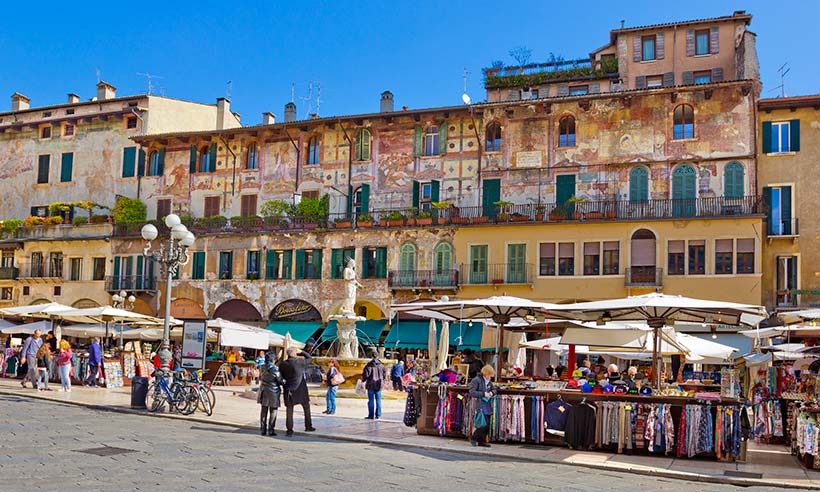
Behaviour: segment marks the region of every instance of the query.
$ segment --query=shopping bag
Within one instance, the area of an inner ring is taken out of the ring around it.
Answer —
[[[356,394],[360,396],[364,396],[368,393],[367,392],[365,384],[363,380],[359,379],[356,384],[355,393]]]
[[[337,370],[334,374],[331,379],[330,384],[334,386],[338,386],[344,383],[345,379],[341,372]]]
[[[480,411],[474,415],[473,423],[475,428],[479,428],[484,427],[487,425],[486,417],[484,413]]]

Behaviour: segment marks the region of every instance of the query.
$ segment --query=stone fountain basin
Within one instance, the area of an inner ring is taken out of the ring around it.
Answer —
[[[341,373],[345,378],[345,382],[339,387],[344,388],[355,388],[357,382],[361,377],[364,368],[371,359],[367,358],[343,359],[336,358],[339,364]],[[311,361],[311,365],[316,365],[322,369],[323,374],[326,374],[329,368],[329,362],[332,357],[313,357]],[[386,369],[387,380],[389,384],[389,378],[390,370],[398,361],[394,359],[381,359]]]

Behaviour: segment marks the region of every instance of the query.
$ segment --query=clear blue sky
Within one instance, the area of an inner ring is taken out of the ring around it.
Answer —
[[[755,15],[750,29],[757,33],[765,98],[778,94],[768,91],[780,83],[776,70],[785,61],[792,65],[785,84],[789,95],[819,93],[818,30],[816,20],[820,15],[820,2],[788,0],[736,2],[697,0],[682,2],[643,1],[531,2],[517,9],[513,2],[371,1],[197,1],[62,2],[43,0],[30,4],[33,9],[3,5],[7,15],[0,30],[0,111],[10,110],[10,95],[17,90],[30,97],[34,106],[63,103],[68,92],[77,92],[84,100],[94,96],[98,67],[102,78],[117,87],[119,96],[146,92],[147,80],[136,73],[145,72],[164,77],[154,81],[167,96],[209,103],[226,94],[231,80],[231,101],[246,125],[260,123],[262,111],[274,111],[281,119],[283,105],[290,100],[291,84],[295,83],[299,117],[305,116],[309,80],[322,82],[320,115],[327,116],[378,111],[380,92],[389,88],[395,95],[397,109],[404,105],[414,108],[459,104],[463,87],[462,70],[469,70],[468,91],[476,102],[484,99],[481,69],[497,59],[510,63],[509,48],[522,45],[533,49],[533,61],[543,60],[552,52],[567,59],[584,56],[608,42],[609,29],[618,27],[622,18],[631,26],[732,14],[734,9],[744,9]],[[630,10],[613,9],[617,4]]]

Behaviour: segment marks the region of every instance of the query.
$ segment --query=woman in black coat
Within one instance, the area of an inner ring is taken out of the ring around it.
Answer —
[[[469,396],[473,399],[476,404],[476,409],[475,418],[480,412],[484,417],[484,425],[480,427],[476,426],[472,435],[470,438],[472,446],[489,447],[490,445],[486,442],[489,429],[489,424],[493,413],[493,409],[490,400],[496,395],[497,391],[492,382],[492,378],[495,374],[495,371],[491,365],[485,365],[477,376],[472,379],[469,385]]]
[[[261,430],[261,435],[265,435],[276,436],[275,427],[278,409],[280,405],[281,389],[284,382],[275,363],[275,356],[272,352],[265,355],[265,362],[260,368],[260,383],[258,393],[257,402],[261,404],[260,422]]]

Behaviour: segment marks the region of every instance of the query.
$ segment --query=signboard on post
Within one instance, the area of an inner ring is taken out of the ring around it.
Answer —
[[[204,369],[205,365],[205,353],[207,336],[206,333],[206,321],[185,321],[183,327],[182,352],[182,367],[186,369]]]

